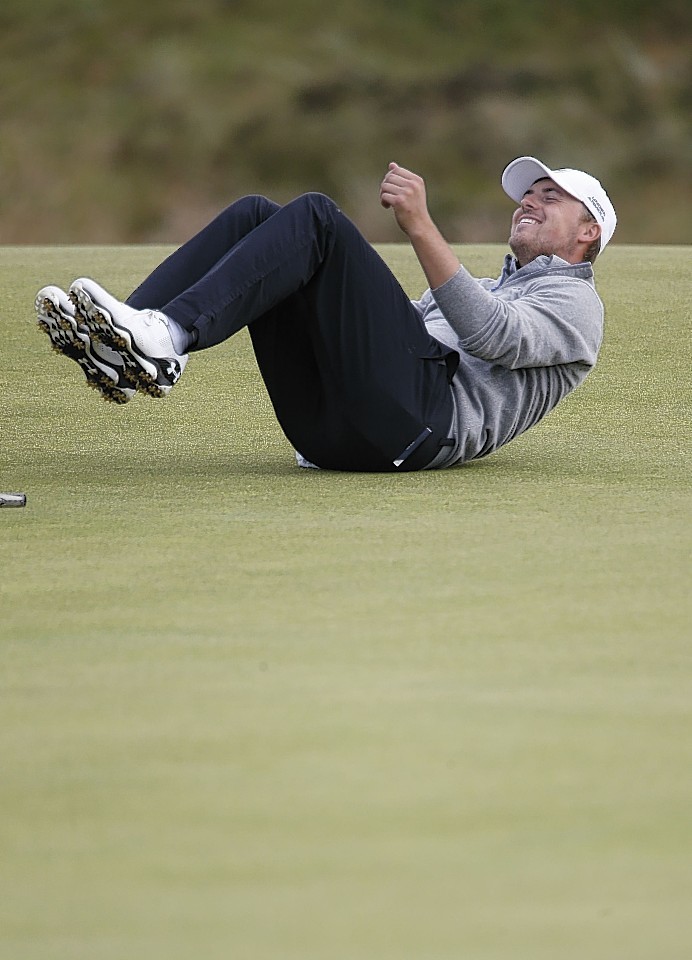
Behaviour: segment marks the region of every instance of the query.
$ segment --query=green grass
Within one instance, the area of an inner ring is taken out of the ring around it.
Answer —
[[[86,388],[77,367],[52,353],[32,319],[36,288],[88,273],[124,295],[163,254],[162,247],[0,249],[2,440],[0,489],[27,492],[27,509],[0,511],[0,957],[4,960],[226,960],[652,960],[682,960],[692,953],[692,762],[689,571],[689,324],[690,248],[614,247],[598,266],[599,287],[607,305],[607,333],[600,363],[585,385],[534,430],[483,462],[448,471],[396,476],[345,475],[300,471],[272,416],[245,335],[193,359],[170,399],[111,407]],[[423,280],[407,247],[382,248],[413,296]],[[502,247],[463,247],[464,260],[475,272],[495,274]]]

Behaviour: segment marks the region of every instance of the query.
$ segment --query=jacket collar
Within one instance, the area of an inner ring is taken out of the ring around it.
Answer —
[[[556,255],[542,255],[520,268],[513,254],[507,254],[504,261],[502,272],[495,285],[492,289],[495,290],[506,283],[519,279],[523,280],[538,276],[547,274],[568,276],[593,282],[593,269],[591,264],[587,262],[576,264],[571,264]]]

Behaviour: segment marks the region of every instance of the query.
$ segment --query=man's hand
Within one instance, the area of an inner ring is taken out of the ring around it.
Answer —
[[[406,233],[426,275],[431,289],[436,289],[453,276],[460,269],[460,262],[434,223],[428,211],[425,184],[421,177],[395,163],[391,163],[380,187],[380,201],[383,207],[392,209],[399,227]]]
[[[427,228],[432,222],[428,211],[425,184],[420,176],[392,162],[389,167],[380,187],[380,201],[383,207],[392,209],[399,227],[409,236]]]

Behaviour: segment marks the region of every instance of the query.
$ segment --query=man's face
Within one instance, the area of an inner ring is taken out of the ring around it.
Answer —
[[[581,202],[568,194],[551,179],[546,178],[537,181],[526,191],[519,207],[513,216],[509,244],[520,265],[525,265],[540,255],[556,255],[571,263],[580,262],[585,248],[582,243],[588,223],[585,219],[585,209]]]

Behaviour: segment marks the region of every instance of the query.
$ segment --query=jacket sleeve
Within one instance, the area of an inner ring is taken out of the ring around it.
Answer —
[[[511,369],[555,365],[579,362],[591,365],[595,363],[602,335],[603,307],[594,289],[584,280],[562,276],[535,278],[517,297],[498,296],[484,288],[463,266],[451,279],[432,292],[441,311],[460,339],[460,346],[468,353]]]
[[[426,289],[419,300],[411,300],[411,303],[421,317],[425,314],[427,309],[435,302],[432,293],[430,289]]]

